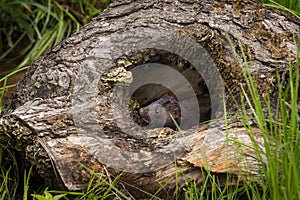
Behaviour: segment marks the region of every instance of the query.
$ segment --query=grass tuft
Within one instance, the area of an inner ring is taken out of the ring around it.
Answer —
[[[295,67],[288,61],[289,65],[288,70],[283,74],[276,73],[278,97],[276,102],[273,101],[270,95],[262,96],[259,91],[254,77],[249,72],[249,66],[251,63],[247,60],[247,56],[240,44],[242,59],[234,51],[237,60],[244,60],[240,64],[244,70],[244,75],[246,82],[246,88],[241,85],[242,91],[240,99],[244,99],[246,103],[239,104],[241,113],[243,113],[244,121],[244,126],[250,130],[250,137],[253,138],[249,121],[255,122],[260,130],[264,140],[264,150],[260,149],[256,141],[252,139],[253,144],[258,158],[261,163],[262,168],[261,175],[264,179],[259,180],[257,184],[253,183],[247,183],[247,193],[251,194],[257,199],[300,199],[300,163],[299,156],[300,150],[299,146],[300,138],[300,130],[299,124],[300,120],[298,108],[299,100],[298,94],[299,88],[299,49],[296,56],[297,60]],[[249,108],[252,115],[249,116]],[[266,158],[267,162],[264,161]]]

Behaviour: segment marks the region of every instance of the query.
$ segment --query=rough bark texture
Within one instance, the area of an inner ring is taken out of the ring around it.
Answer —
[[[91,175],[81,164],[97,172],[113,175],[123,172],[121,180],[127,187],[131,186],[153,193],[164,184],[167,191],[175,191],[176,181],[182,186],[187,180],[196,179],[198,184],[202,183],[203,168],[219,176],[222,184],[222,176],[228,172],[235,176],[255,178],[265,160],[259,160],[254,150],[250,148],[253,144],[246,128],[237,120],[230,120],[227,130],[223,120],[185,130],[179,133],[168,128],[147,129],[135,127],[131,118],[139,119],[135,115],[136,108],[148,104],[170,90],[163,87],[149,85],[129,96],[130,102],[124,100],[126,88],[134,80],[136,75],[128,72],[143,64],[152,63],[159,63],[167,65],[179,71],[190,82],[197,96],[201,116],[208,115],[214,118],[223,116],[220,107],[215,108],[212,96],[216,94],[222,96],[222,88],[214,87],[214,80],[209,81],[195,72],[190,60],[186,60],[185,55],[193,54],[191,41],[202,46],[209,54],[199,55],[201,67],[207,63],[205,56],[210,55],[226,86],[225,97],[227,113],[234,115],[236,111],[230,92],[237,96],[241,91],[241,85],[245,86],[243,70],[250,70],[256,79],[261,96],[272,93],[272,101],[276,102],[276,68],[282,73],[288,69],[287,57],[294,65],[296,47],[293,39],[299,35],[299,22],[287,15],[270,9],[253,0],[241,1],[171,0],[135,1],[125,0],[116,2],[86,26],[36,61],[32,65],[17,87],[10,104],[2,115],[0,137],[2,142],[20,152],[29,163],[33,164],[41,176],[71,190],[84,189]],[[182,48],[187,54],[176,51],[176,45],[171,52],[164,48],[167,42],[178,41],[187,46]],[[253,122],[252,129],[257,145],[263,150],[264,146],[260,132]],[[239,62],[246,66],[246,62],[234,57],[233,48],[242,59],[242,54],[239,41],[246,53],[249,69],[240,66]],[[186,92],[175,81],[170,88],[178,87],[178,94],[185,98]],[[148,196],[137,190],[133,194],[136,198]],[[202,67],[203,74],[210,74],[210,68]],[[232,47],[228,41],[228,37],[232,42]],[[215,88],[208,92],[206,88]],[[131,113],[124,104],[130,107]],[[147,65],[143,70],[148,70]]]

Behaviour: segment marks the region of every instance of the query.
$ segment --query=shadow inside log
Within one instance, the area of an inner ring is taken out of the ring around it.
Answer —
[[[179,104],[178,106],[180,110],[179,117],[182,120],[176,120],[180,128],[186,129],[205,121],[213,119],[211,111],[211,100],[208,88],[200,73],[188,62],[179,56],[169,52],[147,49],[147,50],[129,55],[126,59],[135,64],[130,69],[133,76],[133,81],[129,87],[129,93],[131,94],[129,104],[129,108],[134,121],[141,126],[146,126],[150,124],[141,118],[141,114],[139,110],[145,107],[154,109],[155,106],[162,106],[169,115],[176,106],[170,106],[172,100]],[[157,114],[153,117],[159,118],[163,118],[161,114]],[[184,125],[184,121],[190,121],[186,125]],[[151,126],[155,128],[160,126]],[[172,116],[176,119],[177,116]],[[171,96],[171,102],[166,100],[170,100]]]

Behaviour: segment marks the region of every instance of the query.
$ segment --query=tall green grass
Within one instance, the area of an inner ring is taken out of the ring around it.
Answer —
[[[300,121],[299,109],[300,105],[299,90],[299,70],[300,60],[299,49],[297,53],[297,60],[296,65],[292,65],[289,61],[289,66],[285,73],[276,72],[277,84],[278,95],[277,102],[272,101],[271,94],[262,97],[259,91],[254,77],[248,70],[252,63],[247,60],[247,51],[246,53],[240,44],[240,49],[242,53],[242,59],[235,53],[236,59],[241,60],[240,65],[244,69],[244,77],[246,81],[246,86],[242,86],[242,92],[239,99],[243,99],[245,103],[237,103],[237,107],[242,115],[236,116],[243,121],[245,128],[249,129],[249,134],[253,144],[251,149],[255,151],[259,163],[261,167],[259,178],[240,181],[239,179],[236,183],[242,183],[243,186],[239,186],[232,187],[230,183],[232,183],[230,175],[227,175],[227,180],[224,187],[220,187],[218,182],[216,176],[208,171],[205,171],[204,179],[202,184],[199,189],[195,181],[188,182],[185,188],[185,199],[191,200],[214,199],[236,199],[277,200],[296,200],[300,199]],[[258,148],[260,146],[254,138],[256,133],[252,132],[253,121],[255,121],[262,135],[264,142],[264,149]],[[249,108],[252,114],[249,117]]]
[[[256,121],[264,139],[264,151],[258,148],[255,149],[257,156],[261,160],[262,170],[261,175],[265,178],[255,185],[252,183],[246,184],[247,192],[252,194],[258,199],[296,199],[300,199],[300,161],[299,157],[300,153],[300,125],[299,107],[300,101],[298,96],[299,88],[299,48],[296,55],[297,61],[295,67],[289,61],[289,67],[286,72],[282,74],[276,73],[277,81],[278,98],[276,105],[276,110],[273,109],[274,103],[271,99],[271,93],[262,98],[255,81],[251,74],[246,70],[244,71],[247,88],[243,88],[242,99],[244,99],[252,112],[254,116],[247,116],[247,109],[245,104],[241,104],[241,110],[245,119],[245,126],[251,131],[251,126],[248,122],[252,120]],[[249,68],[246,53],[240,44],[243,62],[240,65],[247,69]],[[259,146],[254,139],[252,141],[255,148]],[[262,158],[263,154],[267,160],[266,166]]]
[[[298,0],[262,0],[261,2],[270,7],[275,8],[273,9],[278,9],[283,11],[288,12],[292,14],[298,18],[299,20],[300,18],[300,1]]]
[[[17,187],[19,183],[19,180],[17,162],[15,156],[11,151],[1,144],[0,145],[0,199],[13,199],[16,195],[17,191]]]

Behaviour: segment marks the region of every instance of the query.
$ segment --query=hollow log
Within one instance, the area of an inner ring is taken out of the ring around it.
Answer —
[[[165,189],[160,195],[164,196],[166,192],[175,192],[176,186],[183,187],[186,181],[195,180],[199,186],[203,183],[205,173],[210,172],[220,178],[220,185],[225,184],[225,175],[229,174],[242,180],[262,178],[260,171],[267,160],[258,156],[253,147],[254,139],[258,149],[264,150],[263,139],[255,121],[251,122],[251,129],[244,126],[240,119],[224,119],[224,104],[227,118],[237,115],[237,108],[234,98],[243,103],[243,99],[239,97],[242,85],[246,89],[245,72],[250,72],[254,77],[262,97],[270,93],[274,107],[277,99],[276,72],[283,73],[289,68],[288,59],[295,66],[297,46],[294,42],[299,34],[299,22],[289,15],[269,8],[254,0],[240,1],[155,0],[143,1],[123,0],[114,3],[90,23],[34,62],[18,85],[10,103],[1,115],[0,141],[16,151],[29,163],[33,165],[40,175],[51,182],[54,188],[63,187],[69,190],[80,190],[85,188],[93,172],[114,176],[122,174],[120,180],[132,193],[135,198],[149,198],[143,191],[154,193],[163,185]],[[165,127],[150,128],[139,116],[138,110],[165,95],[175,95],[185,110],[183,101],[190,106],[186,115],[182,111],[180,131]],[[249,136],[250,131],[254,138]]]

